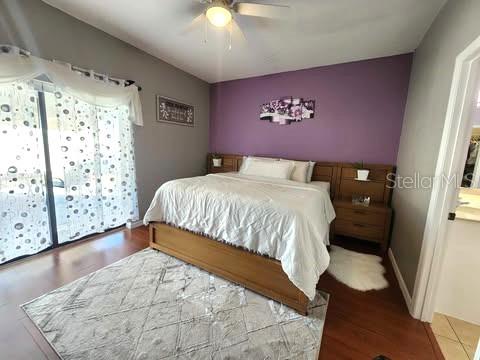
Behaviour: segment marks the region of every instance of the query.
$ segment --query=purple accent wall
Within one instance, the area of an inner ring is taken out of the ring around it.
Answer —
[[[343,64],[334,65],[212,84],[210,91],[210,151],[224,153],[279,156],[306,160],[355,162],[361,160],[372,163],[395,164],[397,156],[409,81],[412,59],[412,54],[395,56]],[[259,120],[260,104],[285,96],[299,97],[316,101],[315,118],[288,125],[281,125]]]

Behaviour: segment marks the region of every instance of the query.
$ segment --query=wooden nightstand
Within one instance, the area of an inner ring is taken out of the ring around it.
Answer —
[[[380,244],[382,251],[386,251],[389,244],[390,228],[392,216],[392,211],[390,204],[392,189],[389,185],[394,176],[394,167],[387,165],[365,165],[370,172],[368,181],[360,181],[356,179],[356,170],[352,164],[341,164],[338,168],[338,177],[337,186],[333,203],[336,213],[336,218],[333,224],[333,233],[337,234],[374,242]],[[352,202],[352,197],[356,195],[370,196],[371,202],[369,206],[355,205]]]
[[[240,168],[243,156],[237,155],[220,155],[222,160],[220,167],[214,167],[212,160],[212,154],[208,154],[207,159],[207,173],[214,173],[235,172]]]
[[[390,230],[391,217],[392,213],[391,209],[382,203],[376,204],[371,204],[367,207],[359,205],[354,205],[351,201],[343,200],[334,200],[334,206],[336,213],[336,218],[334,222],[334,233],[337,234],[375,242],[381,245],[382,252],[387,250]]]

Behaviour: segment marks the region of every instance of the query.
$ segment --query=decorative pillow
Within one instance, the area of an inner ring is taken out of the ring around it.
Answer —
[[[309,161],[309,168],[307,174],[307,182],[311,182],[312,177],[315,165],[315,162],[311,161]]]
[[[307,183],[311,179],[311,175],[309,178],[308,175],[309,171],[311,166],[310,167],[310,162],[298,161],[294,161],[282,159],[279,161],[284,162],[292,162],[294,163],[294,167],[290,177],[290,180],[296,181],[298,182]],[[312,171],[313,173],[313,168]]]
[[[289,179],[291,175],[292,171],[294,167],[294,163],[289,161],[269,161],[249,159],[248,160],[245,167],[240,168],[240,173],[247,175],[251,175],[268,177],[284,179]]]

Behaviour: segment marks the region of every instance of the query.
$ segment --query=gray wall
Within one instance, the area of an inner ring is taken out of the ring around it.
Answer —
[[[144,127],[135,127],[135,145],[138,192],[140,215],[143,216],[158,186],[170,179],[204,174],[208,147],[209,97],[209,84],[129,45],[38,0],[0,0],[0,43],[16,45],[31,51],[35,55],[48,59],[56,59],[117,77],[136,80],[143,89],[140,94],[143,107]],[[194,128],[155,122],[155,94],[160,94],[175,98],[195,106],[195,118],[196,124]]]
[[[410,85],[397,162],[397,173],[401,176],[412,176],[416,171],[424,176],[430,176],[434,174],[440,145],[451,84],[455,60],[458,54],[464,50],[472,41],[480,35],[480,0],[449,0],[440,13],[426,35],[414,56]],[[413,292],[426,219],[432,189],[422,190],[395,189],[393,199],[395,217],[391,247],[409,291]]]

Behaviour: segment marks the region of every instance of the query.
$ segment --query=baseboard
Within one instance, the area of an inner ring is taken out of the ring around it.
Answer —
[[[136,220],[138,221],[128,222],[127,221],[126,226],[128,229],[132,229],[137,228],[141,226],[143,226],[143,221],[141,220]]]
[[[398,266],[391,248],[389,248],[388,251],[388,256],[392,265],[394,272],[398,282],[406,304],[410,314],[413,318],[413,304],[412,299],[409,292],[402,275]]]

